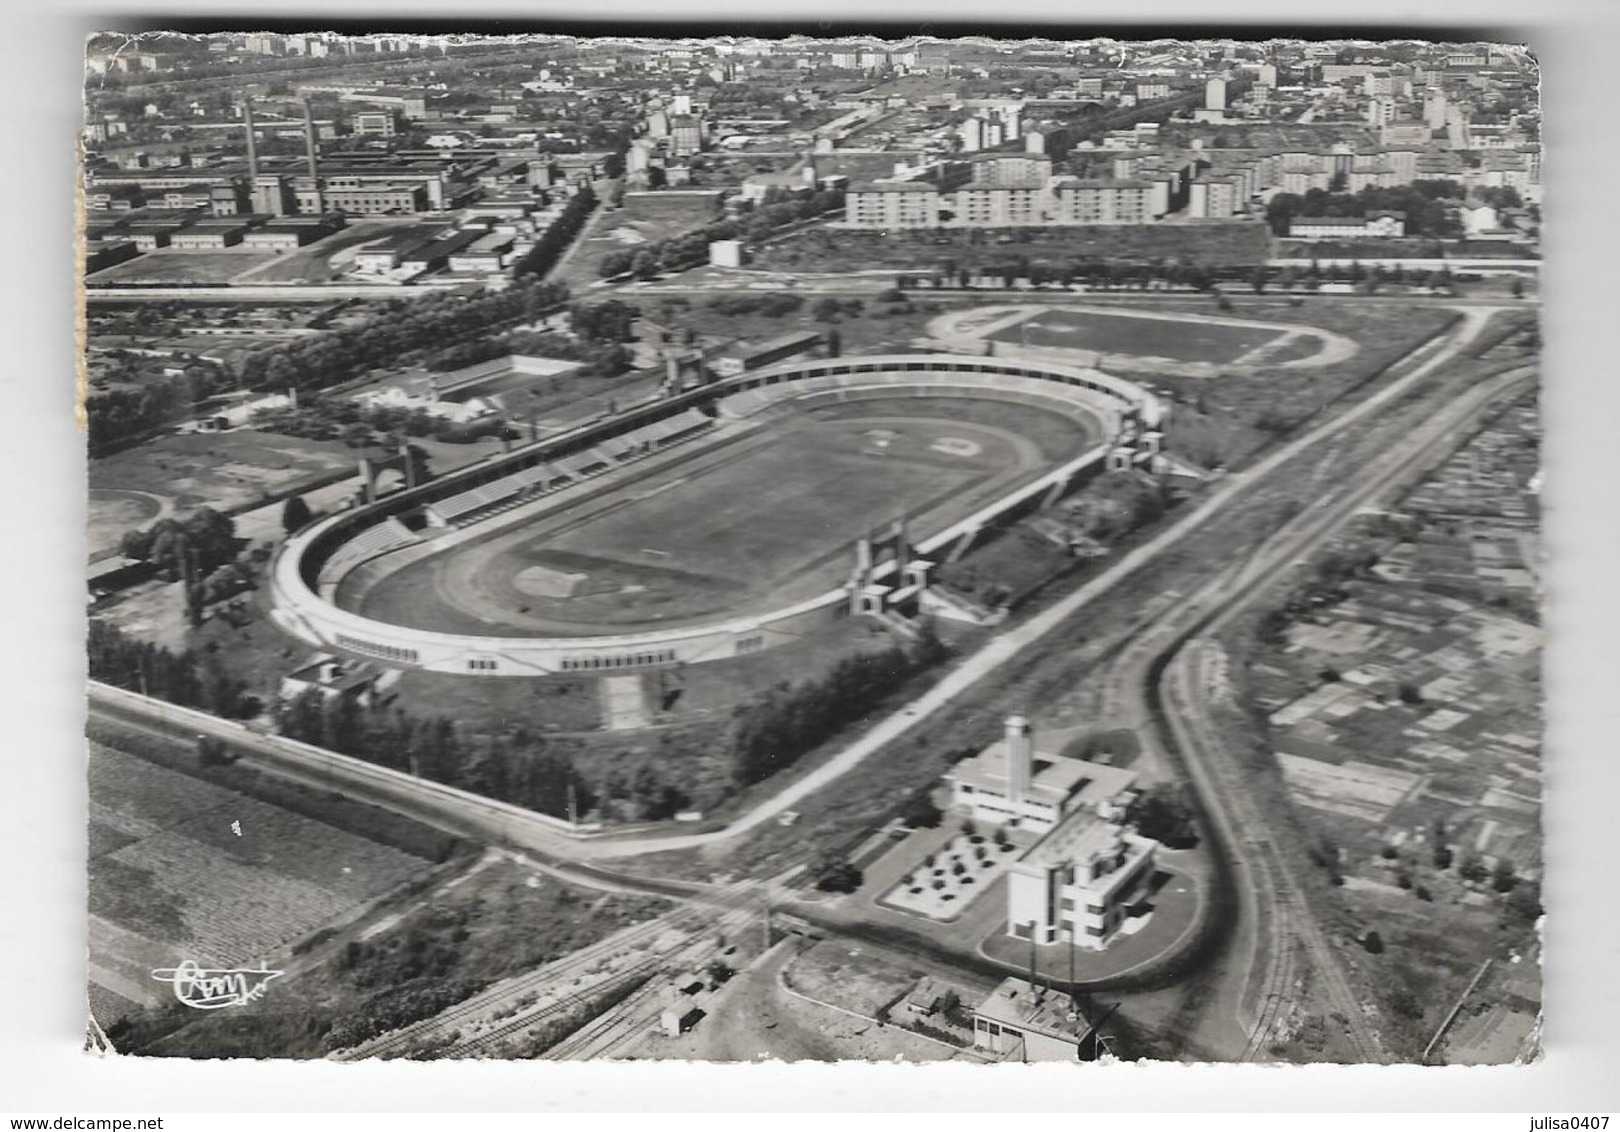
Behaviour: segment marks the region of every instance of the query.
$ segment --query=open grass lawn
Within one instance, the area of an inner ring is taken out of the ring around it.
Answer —
[[[1332,412],[1336,402],[1454,320],[1457,312],[1437,306],[1360,303],[1314,298],[1296,308],[1272,296],[1236,297],[1230,317],[1318,327],[1341,334],[1359,344],[1354,357],[1321,367],[1289,368],[1267,366],[1263,360],[1252,372],[1222,372],[1213,377],[1189,377],[1158,373],[1139,377],[1176,401],[1167,430],[1166,449],[1204,467],[1240,468],[1274,437],[1276,428],[1294,425],[1322,412]],[[1154,308],[1209,313],[1212,303],[1170,301]]]
[[[356,463],[356,453],[339,442],[310,440],[245,430],[219,434],[186,433],[162,436],[144,444],[89,461],[90,488],[146,492],[169,499],[182,508],[206,505],[219,509],[239,507],[305,480],[311,480]]]
[[[937,530],[1013,487],[1050,459],[1012,430],[1024,419],[1058,451],[1057,434],[1067,429],[1073,453],[1084,440],[1080,429],[1037,409],[998,403],[985,408],[996,425],[974,423],[975,403],[956,399],[928,402],[884,399],[810,412],[717,446],[696,459],[510,531],[407,567],[368,590],[358,608],[366,616],[443,631],[522,635],[550,632],[589,634],[666,624],[731,609],[765,608],[818,594],[844,580],[854,539],[906,515],[919,535]],[[571,596],[548,596],[534,578],[571,578]],[[969,442],[963,455],[934,448],[944,437]],[[466,555],[478,565],[457,566]]]
[[[209,252],[184,251],[165,248],[150,252],[95,273],[87,278],[88,285],[117,285],[143,283],[160,284],[224,284],[247,271],[275,260],[277,253],[227,249]]]
[[[1278,332],[1264,328],[1115,315],[1060,309],[1044,313],[989,335],[994,341],[1058,347],[1194,361],[1228,363],[1264,343],[1276,339]]]
[[[951,300],[921,299],[913,292],[905,303],[884,303],[869,293],[860,296],[864,304],[861,314],[842,313],[832,324],[815,321],[811,315],[817,295],[806,295],[800,309],[778,317],[757,312],[723,314],[708,303],[715,293],[694,290],[687,296],[675,296],[675,305],[666,305],[664,294],[633,299],[649,316],[704,337],[760,341],[803,330],[814,330],[825,334],[830,324],[839,334],[842,354],[911,352],[913,340],[926,335],[929,322],[940,313]]]
[[[1212,265],[1253,264],[1266,260],[1272,239],[1265,225],[1257,222],[1210,225],[1060,227],[1013,230],[1009,237],[972,229],[884,232],[815,227],[760,248],[750,266],[758,270],[811,273],[882,269],[926,271],[948,259],[964,269],[993,266],[1027,256],[1031,261],[1056,265],[1083,257],[1131,259],[1175,258]]]
[[[554,271],[550,278],[566,283],[578,293],[600,279],[599,264],[604,255],[618,251],[629,251],[701,228],[720,219],[721,211],[718,201],[722,190],[715,188],[700,196],[657,194],[643,197],[627,194],[622,208],[598,210],[581,236],[576,250],[566,263]]]

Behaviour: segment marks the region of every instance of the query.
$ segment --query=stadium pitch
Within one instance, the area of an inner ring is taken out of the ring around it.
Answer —
[[[939,531],[1097,442],[1081,421],[1035,406],[977,399],[896,397],[791,409],[770,419],[734,427],[672,464],[537,508],[532,518],[404,566],[351,598],[340,589],[337,602],[368,618],[434,631],[504,636],[584,636],[673,627],[719,615],[751,614],[822,594],[846,579],[856,538],[905,518],[916,537]]]

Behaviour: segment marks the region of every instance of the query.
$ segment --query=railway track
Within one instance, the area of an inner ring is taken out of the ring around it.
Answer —
[[[626,1042],[642,1033],[661,1011],[665,986],[657,981],[648,983],[619,1003],[592,1019],[542,1054],[546,1060],[587,1060],[609,1057]],[[700,939],[683,954],[671,958],[665,969],[673,975],[705,962],[715,951]],[[755,914],[752,908],[742,908],[723,915],[716,925],[724,935],[729,935],[744,928]]]
[[[335,1060],[346,1061],[401,1056],[418,1049],[459,1046],[482,1039],[482,1033],[462,1041],[458,1033],[476,1021],[514,1005],[535,1007],[503,1025],[510,1032],[557,1013],[553,1006],[578,1004],[577,999],[597,997],[649,963],[654,969],[704,933],[713,933],[729,912],[747,911],[749,917],[757,914],[760,882],[743,880],[644,923],[636,925],[522,975],[512,977],[428,1019],[407,1026],[332,1055]],[[602,977],[576,991],[578,981],[593,975]],[[711,913],[716,905],[723,910],[718,922]]]

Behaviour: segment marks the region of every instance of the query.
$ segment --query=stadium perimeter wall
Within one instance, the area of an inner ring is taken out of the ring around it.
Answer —
[[[731,378],[590,424],[366,506],[341,512],[299,531],[285,543],[271,571],[272,616],[282,629],[316,647],[356,654],[401,667],[472,676],[531,676],[564,673],[605,673],[674,664],[688,664],[745,655],[797,639],[809,628],[847,614],[850,598],[843,587],[778,610],[687,627],[580,638],[481,637],[424,630],[374,620],[340,608],[320,595],[317,581],[322,565],[363,532],[475,485],[498,479],[696,407],[707,408],[737,394],[758,389],[771,404],[813,394],[818,399],[880,388],[891,393],[1032,400],[1091,416],[1103,426],[1099,445],[918,544],[923,553],[934,553],[1056,496],[1097,470],[1131,421],[1157,427],[1165,407],[1141,386],[1099,371],[1048,363],[940,355],[876,355],[794,362]],[[894,563],[883,563],[875,574],[879,580],[894,570]]]

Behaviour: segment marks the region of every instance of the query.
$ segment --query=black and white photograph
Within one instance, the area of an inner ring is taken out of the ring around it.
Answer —
[[[1505,1066],[1542,1056],[1542,822],[1541,64],[1522,43],[1408,38],[1088,36],[573,35],[123,32],[86,41],[81,159],[82,403],[88,458],[88,1041],[93,1049],[157,1059],[1210,1063]]]

